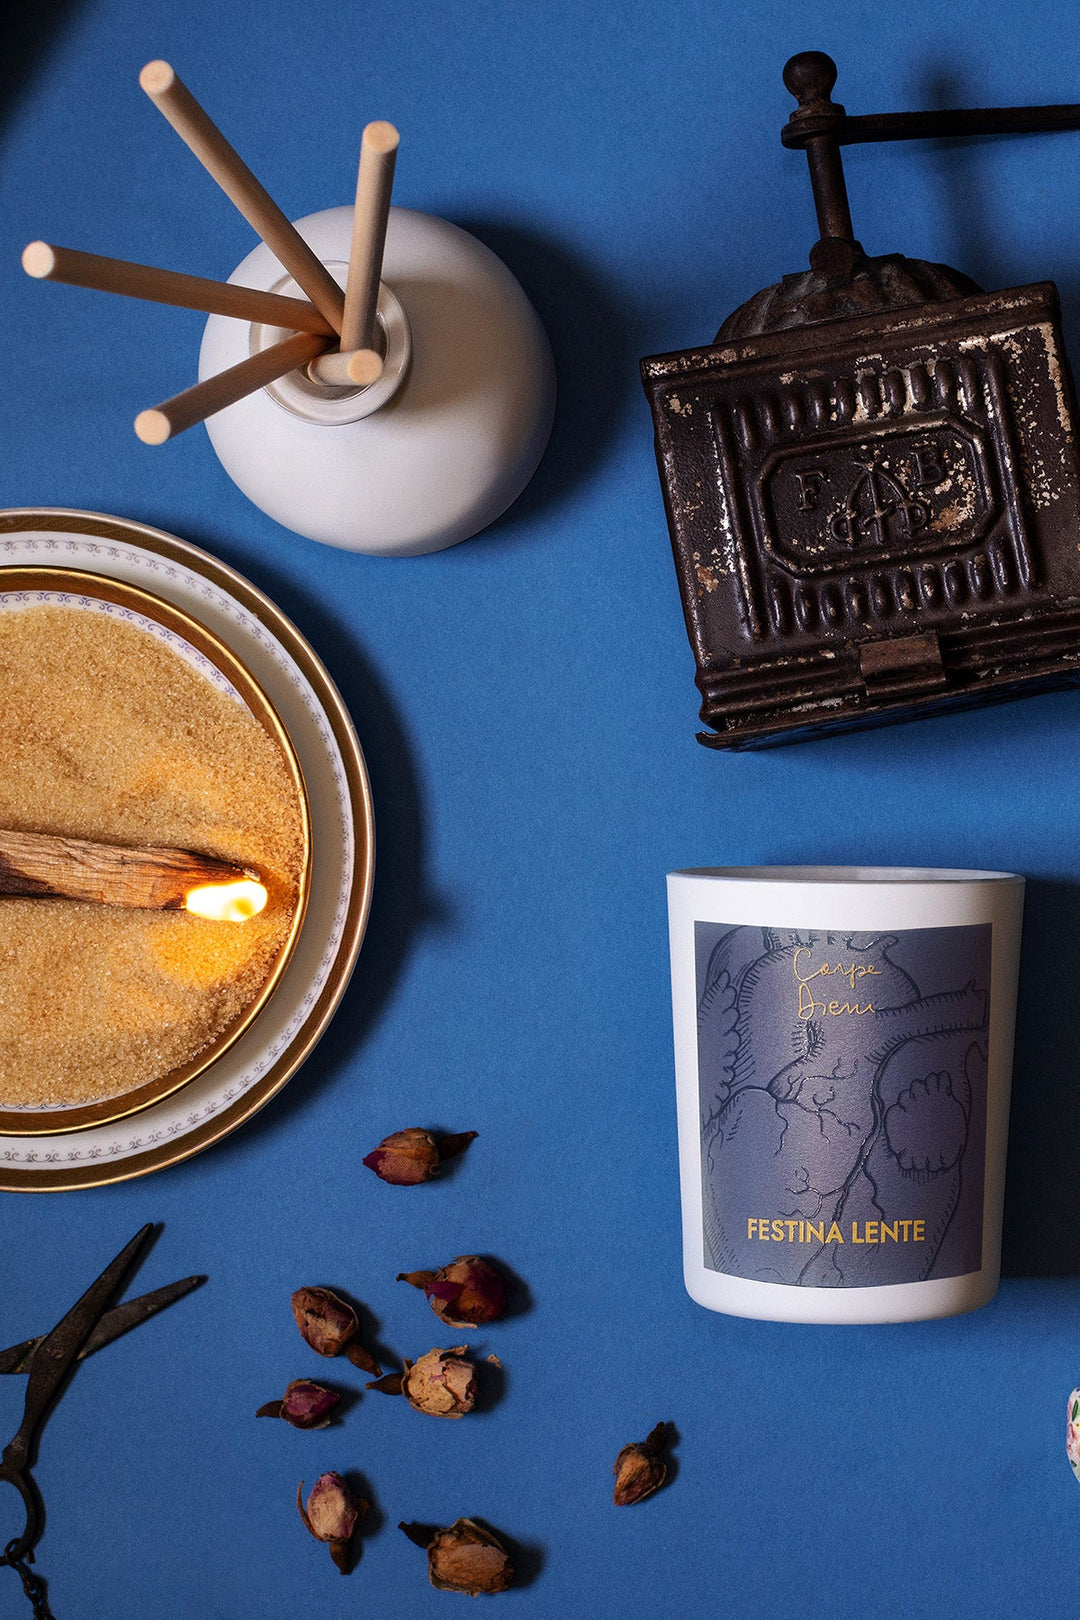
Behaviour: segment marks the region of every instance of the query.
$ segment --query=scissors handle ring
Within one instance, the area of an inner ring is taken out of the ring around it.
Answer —
[[[42,1513],[41,1498],[36,1485],[29,1473],[5,1461],[0,1464],[0,1481],[6,1481],[14,1486],[22,1496],[26,1511],[26,1523],[22,1535],[9,1541],[0,1557],[0,1566],[7,1565],[14,1566],[31,1552],[40,1535]]]

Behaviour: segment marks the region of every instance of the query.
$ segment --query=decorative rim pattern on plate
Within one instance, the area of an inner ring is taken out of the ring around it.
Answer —
[[[137,627],[161,642],[220,691],[242,707],[246,707],[245,700],[232,682],[208,657],[163,623],[127,607],[119,606],[103,597],[90,595],[78,590],[56,588],[52,589],[0,589],[0,613],[8,613],[39,605],[72,606],[85,611],[120,620]],[[117,584],[104,575],[100,575],[107,584]],[[0,586],[4,585],[4,572],[0,572]]]
[[[320,1038],[345,989],[363,938],[373,887],[374,827],[370,787],[360,745],[339,694],[312,648],[280,610],[248,580],[206,552],[152,527],[105,515],[54,508],[0,511],[0,567],[64,564],[147,587],[203,624],[245,662],[275,704],[294,742],[310,791],[314,856],[308,911],[294,955],[269,1005],[233,1049],[182,1092],[142,1112],[125,1127],[97,1127],[73,1137],[0,1138],[0,1190],[54,1191],[100,1185],[144,1175],[192,1156],[227,1135],[258,1111],[290,1078]]]

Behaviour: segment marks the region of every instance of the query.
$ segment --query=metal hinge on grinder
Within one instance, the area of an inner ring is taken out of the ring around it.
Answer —
[[[939,639],[935,631],[923,635],[863,642],[858,648],[860,673],[868,695],[878,699],[892,695],[906,698],[916,694],[944,688],[946,683]]]

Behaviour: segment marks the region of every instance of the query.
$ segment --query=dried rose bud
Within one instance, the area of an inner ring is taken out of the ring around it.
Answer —
[[[478,1134],[472,1131],[443,1136],[437,1139],[431,1132],[420,1128],[410,1128],[391,1134],[361,1161],[384,1181],[394,1185],[417,1185],[436,1176],[443,1161],[459,1153]]]
[[[430,1582],[435,1588],[469,1595],[494,1594],[507,1590],[514,1580],[514,1568],[506,1549],[493,1533],[474,1521],[463,1517],[447,1528],[432,1528],[416,1524],[400,1523],[399,1528],[417,1545],[427,1550]]]
[[[631,1505],[650,1495],[662,1485],[668,1470],[660,1455],[667,1439],[667,1425],[660,1421],[643,1442],[631,1443],[619,1451],[613,1471],[616,1477],[614,1496],[615,1505]]]
[[[402,1394],[416,1410],[440,1417],[459,1418],[472,1410],[476,1400],[475,1364],[466,1357],[467,1345],[449,1349],[433,1349],[413,1363],[405,1359],[403,1373],[388,1375],[366,1386],[388,1394]]]
[[[331,1357],[344,1352],[348,1360],[362,1370],[379,1374],[382,1369],[373,1355],[355,1341],[360,1327],[353,1307],[329,1289],[318,1287],[305,1287],[297,1290],[291,1296],[292,1310],[301,1334],[310,1347],[320,1355]]]
[[[341,1398],[338,1393],[309,1380],[295,1380],[289,1383],[282,1399],[268,1403],[257,1411],[256,1417],[269,1416],[283,1419],[297,1429],[323,1428],[329,1424],[331,1411]]]
[[[317,1539],[329,1544],[331,1556],[337,1568],[344,1574],[348,1573],[350,1564],[348,1543],[357,1522],[365,1516],[371,1505],[363,1498],[353,1496],[346,1481],[337,1472],[326,1472],[317,1479],[305,1507],[302,1500],[303,1480],[297,1490],[297,1506],[301,1517],[309,1532]]]
[[[459,1257],[438,1271],[421,1271],[399,1274],[397,1280],[404,1280],[423,1290],[433,1311],[447,1326],[468,1327],[486,1324],[502,1316],[506,1306],[507,1286],[504,1276],[487,1261],[477,1255]]]
[[[303,1339],[319,1354],[330,1357],[338,1355],[358,1330],[358,1321],[354,1309],[330,1290],[324,1288],[307,1287],[296,1290],[291,1297],[292,1310]]]

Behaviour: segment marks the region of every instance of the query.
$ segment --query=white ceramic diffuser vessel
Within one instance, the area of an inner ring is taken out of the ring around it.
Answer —
[[[365,388],[326,386],[298,370],[210,416],[205,423],[215,450],[230,477],[255,504],[285,527],[312,539],[354,551],[397,556],[426,553],[456,544],[492,524],[521,493],[540,461],[550,433],[555,399],[554,367],[546,334],[522,288],[499,258],[471,235],[442,219],[409,209],[390,209],[374,344],[385,360],[380,378]],[[200,350],[200,380],[220,372],[289,335],[281,329],[211,315]],[[296,228],[340,284],[345,286],[354,209],[343,205],[296,221]],[[266,244],[260,244],[229,277],[232,283],[295,296],[303,295]]]
[[[489,526],[517,498],[537,467],[550,434],[556,388],[547,336],[519,284],[496,256],[466,232],[436,217],[389,206],[399,132],[383,119],[368,123],[363,130],[355,206],[325,210],[292,225],[167,61],[153,60],[138,75],[141,88],[263,240],[225,283],[33,241],[22,254],[29,275],[210,312],[201,349],[198,383],[135,417],[136,435],[156,447],[203,420],[225,470],[253,502],[282,525],[306,537],[358,552],[392,555],[422,554],[451,546]]]

